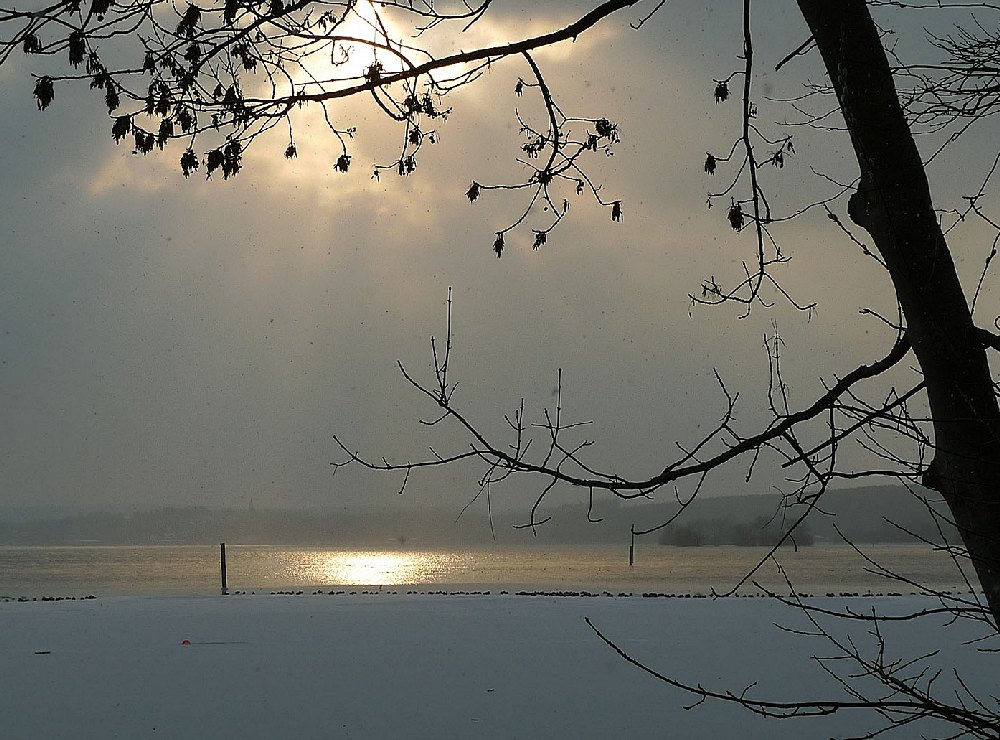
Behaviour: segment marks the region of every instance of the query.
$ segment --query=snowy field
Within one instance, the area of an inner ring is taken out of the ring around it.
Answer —
[[[786,634],[773,625],[803,626],[802,614],[763,598],[720,599],[368,594],[304,596],[120,597],[54,602],[0,602],[0,736],[11,740],[128,738],[315,740],[330,738],[834,738],[875,726],[870,714],[848,714],[819,719],[765,720],[738,708],[709,702],[685,711],[693,698],[656,680],[620,659],[584,622],[585,616],[626,650],[658,671],[688,682],[738,691],[756,680],[758,698],[844,698],[810,657],[832,653],[822,639]],[[961,644],[983,631],[970,623],[941,629],[942,619],[885,625],[890,650],[912,657],[941,647],[941,665],[958,667],[972,684],[993,691],[1000,681],[1000,660]],[[893,613],[934,604],[913,596],[816,600],[825,605]],[[864,645],[866,626],[854,622],[851,633]],[[912,725],[902,737],[921,736]]]

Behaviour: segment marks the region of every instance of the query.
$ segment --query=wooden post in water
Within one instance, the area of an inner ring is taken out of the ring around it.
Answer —
[[[223,541],[220,545],[220,556],[221,578],[221,591],[222,595],[228,595],[227,578],[226,549],[226,545]]]
[[[634,565],[634,546],[635,538],[634,525],[632,525],[631,531],[631,535],[629,551],[629,566],[631,569]]]

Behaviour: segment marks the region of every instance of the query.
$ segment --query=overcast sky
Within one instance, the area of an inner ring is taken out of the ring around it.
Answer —
[[[724,407],[713,369],[740,395],[739,423],[747,432],[759,425],[768,365],[761,338],[775,322],[786,340],[785,360],[793,401],[805,406],[826,381],[886,352],[893,338],[877,321],[857,316],[865,305],[895,315],[887,279],[819,211],[775,230],[791,262],[776,273],[797,299],[819,302],[814,315],[797,312],[781,302],[741,320],[732,308],[690,310],[689,296],[709,274],[730,282],[755,252],[751,230],[736,236],[725,220],[726,198],[708,210],[705,195],[733,173],[721,167],[713,180],[701,171],[706,151],[727,152],[739,129],[739,100],[715,104],[712,82],[739,67],[742,35],[738,9],[694,1],[670,3],[639,32],[628,27],[644,9],[614,17],[571,44],[536,55],[566,113],[605,116],[619,123],[622,142],[590,172],[625,209],[622,224],[582,195],[541,251],[516,238],[498,262],[491,249],[495,231],[516,217],[519,200],[487,194],[473,205],[463,195],[470,183],[510,180],[519,146],[513,83],[530,72],[519,58],[498,65],[474,87],[451,96],[452,117],[439,127],[441,143],[423,150],[416,174],[371,181],[369,163],[395,157],[383,120],[368,101],[344,106],[342,125],[360,129],[350,174],[333,172],[336,147],[316,126],[297,132],[298,159],[285,161],[282,140],[252,149],[237,179],[181,177],[178,146],[142,159],[114,143],[100,97],[63,87],[47,112],[37,111],[23,58],[0,68],[3,234],[0,240],[0,506],[101,504],[141,508],[164,505],[255,506],[460,507],[477,491],[475,469],[415,475],[402,501],[398,479],[347,469],[333,475],[334,433],[365,453],[401,461],[466,445],[458,435],[416,424],[434,413],[399,377],[397,357],[417,376],[430,381],[428,337],[443,334],[447,288],[453,285],[456,399],[472,419],[497,435],[523,396],[530,421],[540,421],[562,367],[564,418],[595,421],[580,437],[595,440],[594,464],[644,478],[717,422]],[[843,133],[794,129],[797,155],[766,177],[773,204],[781,215],[836,189],[810,168],[849,183],[858,170]],[[808,80],[823,81],[816,52],[773,72],[775,62],[809,36],[792,3],[761,2],[754,12],[761,96],[790,97]],[[553,28],[579,3],[546,3],[543,9],[503,10],[475,31],[478,44],[524,29]],[[973,189],[955,178],[992,154],[960,144],[931,168],[938,205],[948,206]],[[781,472],[765,465],[747,486],[739,464],[709,480],[708,493],[765,492],[782,483]],[[973,284],[990,242],[971,226],[952,238],[965,284]],[[495,508],[525,508],[543,484],[524,478],[492,492]],[[761,101],[761,118],[771,135],[788,133],[772,122],[800,119],[787,105]],[[980,315],[993,318],[997,294],[988,289]],[[832,206],[846,220],[846,201]]]

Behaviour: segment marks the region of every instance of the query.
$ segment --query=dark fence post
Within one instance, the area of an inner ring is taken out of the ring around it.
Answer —
[[[220,545],[220,555],[221,577],[221,591],[222,595],[228,595],[227,578],[226,549],[226,545],[223,541]]]

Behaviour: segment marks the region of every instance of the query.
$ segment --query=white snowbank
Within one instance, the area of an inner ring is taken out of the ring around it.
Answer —
[[[757,680],[754,695],[763,698],[843,697],[809,657],[831,653],[826,642],[781,632],[771,624],[803,625],[801,613],[766,599],[677,599],[373,594],[349,596],[116,597],[85,601],[0,603],[0,736],[14,740],[128,738],[315,740],[331,738],[781,738],[828,737],[871,725],[872,716],[858,714],[819,719],[765,720],[740,709],[710,702],[685,712],[692,698],[655,680],[620,659],[583,622],[586,615],[612,639],[657,670],[686,681],[737,690]],[[886,626],[891,649],[914,656],[940,646],[942,665],[957,665],[975,686],[996,687],[1000,662],[960,643],[982,631],[969,623],[941,630],[942,618]],[[819,600],[894,613],[930,603],[913,597]],[[855,623],[851,631],[863,640],[866,627]]]

